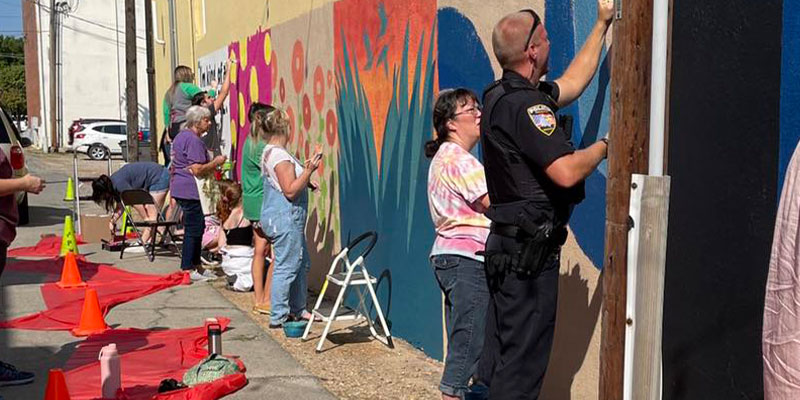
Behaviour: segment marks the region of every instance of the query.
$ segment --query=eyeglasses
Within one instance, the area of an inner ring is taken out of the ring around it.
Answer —
[[[518,12],[523,12],[528,13],[533,17],[534,21],[526,41],[523,51],[527,50],[531,39],[536,29],[540,23],[540,19],[538,15],[534,10],[530,9],[523,9]]]
[[[478,104],[475,104],[474,106],[457,113],[456,112],[453,116],[454,119],[457,116],[468,113],[474,115],[472,116],[476,116],[482,111],[482,107]]]

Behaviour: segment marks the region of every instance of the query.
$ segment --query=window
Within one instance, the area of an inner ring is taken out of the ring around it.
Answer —
[[[126,126],[124,125],[105,125],[100,127],[100,131],[105,133],[119,135],[126,135]]]
[[[205,0],[195,0],[191,2],[192,10],[193,28],[194,32],[195,40],[201,40],[205,36],[206,32],[206,7]]]

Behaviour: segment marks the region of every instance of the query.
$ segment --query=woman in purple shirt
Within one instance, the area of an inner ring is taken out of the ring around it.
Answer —
[[[202,245],[202,237],[205,225],[204,218],[199,195],[194,176],[204,176],[209,174],[226,161],[226,156],[218,156],[209,162],[207,151],[201,137],[208,129],[210,125],[210,114],[208,109],[200,106],[191,106],[186,113],[186,128],[179,133],[173,141],[171,150],[170,183],[170,192],[184,211],[184,240],[182,252],[181,269],[191,271],[190,276],[194,281],[212,279],[216,277],[212,272],[201,268],[200,256]]]

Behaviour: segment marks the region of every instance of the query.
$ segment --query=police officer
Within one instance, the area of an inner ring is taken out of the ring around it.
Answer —
[[[607,154],[608,139],[604,138],[584,149],[576,150],[570,142],[569,118],[557,118],[555,113],[580,95],[595,73],[613,12],[613,0],[599,0],[597,21],[585,44],[562,76],[554,81],[539,81],[548,71],[549,43],[546,30],[534,10],[524,10],[505,16],[494,28],[492,39],[494,53],[503,70],[502,78],[488,87],[484,93],[484,117],[481,122],[481,136],[489,198],[492,204],[486,215],[492,220],[491,231],[486,244],[486,269],[491,298],[487,318],[486,337],[478,374],[481,381],[489,385],[489,399],[538,399],[552,344],[557,300],[560,248],[567,236],[566,226],[572,207],[583,199],[583,182]]]

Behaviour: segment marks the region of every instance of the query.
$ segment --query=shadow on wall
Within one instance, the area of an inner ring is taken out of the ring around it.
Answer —
[[[140,128],[148,128],[150,123],[150,112],[148,104],[137,103],[138,115],[138,122]],[[127,107],[126,97],[122,96],[119,100],[121,109],[123,113],[121,119],[126,120],[125,114]]]
[[[557,310],[555,338],[543,387],[541,397],[546,399],[565,400],[570,399],[573,381],[577,373],[583,365],[599,317],[599,313],[602,301],[602,273],[598,281],[598,286],[589,300],[590,289],[587,280],[581,277],[580,272],[581,266],[576,263],[569,270],[569,274],[561,274],[559,278],[559,294]]]
[[[317,207],[309,214],[306,225],[306,238],[308,245],[309,256],[311,261],[311,268],[308,274],[307,281],[309,289],[317,293],[320,291],[331,264],[336,254],[334,254],[335,249],[334,234],[331,225],[325,226],[320,223],[321,218],[317,213],[321,210]],[[335,291],[330,290],[326,293],[326,297],[330,297],[335,296]],[[333,191],[331,191],[331,198],[333,195]],[[327,221],[332,220],[328,217]]]

